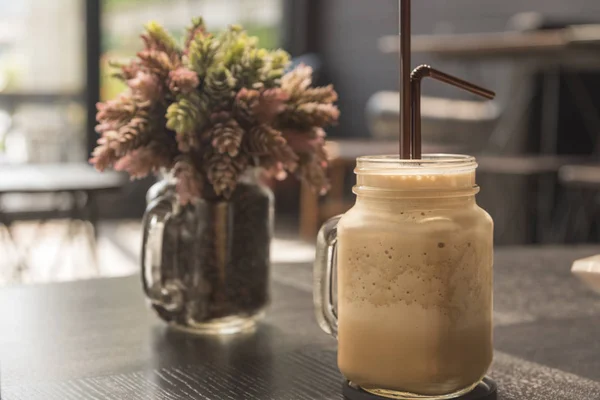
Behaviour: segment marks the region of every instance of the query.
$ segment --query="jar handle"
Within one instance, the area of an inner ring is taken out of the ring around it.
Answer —
[[[331,218],[321,228],[318,234],[317,239],[316,254],[313,273],[314,285],[314,303],[317,320],[321,329],[332,336],[337,338],[338,324],[333,294],[334,290],[333,274],[337,269],[337,225],[342,215]]]
[[[178,207],[177,200],[174,196],[161,196],[148,204],[142,221],[143,233],[141,260],[142,280],[144,291],[152,304],[171,312],[180,310],[183,306],[183,295],[181,287],[173,280],[166,280],[163,275],[163,255],[164,233],[166,226]]]

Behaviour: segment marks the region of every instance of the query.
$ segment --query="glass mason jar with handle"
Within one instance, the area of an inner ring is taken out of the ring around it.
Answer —
[[[346,214],[328,221],[319,231],[314,275],[315,283],[314,297],[317,317],[322,330],[338,338],[338,365],[343,375],[354,384],[371,393],[395,399],[445,399],[457,397],[472,390],[483,378],[492,361],[492,295],[493,223],[489,215],[476,204],[475,196],[479,189],[475,183],[476,160],[472,157],[453,155],[426,155],[420,160],[401,160],[396,156],[360,157],[357,162],[356,204]]]
[[[271,190],[260,182],[258,169],[252,169],[242,176],[230,200],[201,200],[193,204],[181,206],[175,193],[176,181],[167,179],[157,183],[148,192],[148,204],[143,222],[142,266],[142,281],[146,295],[156,313],[172,327],[194,333],[224,334],[233,333],[252,327],[263,314],[269,301],[270,252],[273,224],[273,196]]]

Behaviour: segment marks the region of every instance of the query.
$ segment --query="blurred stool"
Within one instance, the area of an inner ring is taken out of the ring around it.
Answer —
[[[562,216],[560,225],[559,238],[562,242],[575,242],[598,241],[600,238],[600,227],[599,223],[600,211],[600,165],[569,165],[561,168],[559,172],[559,182],[566,190],[566,195],[562,204]],[[594,227],[596,231],[595,238],[593,235]]]

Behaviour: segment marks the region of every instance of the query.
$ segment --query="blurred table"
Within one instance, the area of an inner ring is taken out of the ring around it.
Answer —
[[[3,328],[0,332],[0,353],[2,357],[1,392],[3,400],[184,400],[267,400],[341,400],[341,378],[336,365],[336,342],[319,329],[313,316],[311,266],[307,264],[279,264],[274,266],[273,304],[255,332],[224,337],[190,336],[169,331],[147,308],[138,277],[96,280],[72,283],[3,288],[0,292],[0,313],[3,317]],[[583,286],[569,271],[573,260],[600,253],[600,247],[498,248],[495,255],[495,358],[489,375],[498,382],[498,400],[591,400],[600,398],[600,297]]]
[[[59,163],[57,164],[10,164],[0,165],[0,194],[13,193],[40,193],[73,192],[78,191],[95,193],[99,191],[113,190],[122,186],[126,180],[122,174],[112,172],[100,173],[87,163]]]
[[[412,53],[430,54],[441,58],[480,59],[508,59],[513,60],[526,58],[538,60],[543,57],[555,63],[569,64],[578,63],[583,64],[592,62],[597,66],[600,62],[600,53],[593,51],[600,47],[600,25],[582,25],[558,29],[524,32],[471,33],[467,34],[437,35],[414,35],[412,39]],[[384,53],[399,53],[399,36],[385,36],[378,41],[379,49]]]
[[[0,105],[1,105],[10,109],[14,109],[18,104],[27,103],[50,104],[76,102],[81,102],[85,101],[85,94],[76,92],[25,92],[21,91],[17,92],[12,92],[0,91]]]
[[[81,221],[89,223],[92,229],[91,233],[86,231],[91,252],[95,255],[98,216],[97,211],[97,196],[101,193],[120,190],[127,180],[122,174],[114,172],[99,173],[87,163],[62,163],[60,164],[26,164],[20,165],[8,164],[0,165],[0,228],[4,227],[7,234],[4,243],[5,247],[12,246],[14,250],[18,248],[11,231],[12,224],[17,221],[35,219],[39,221],[38,226],[48,219],[68,218],[70,223],[67,235],[63,241],[71,240],[75,234],[74,221]],[[2,201],[3,196],[15,194],[28,195],[51,194],[65,194],[69,199],[66,203],[66,208],[60,208],[44,210],[35,209],[31,210],[16,209],[12,210],[3,208]],[[26,268],[26,252],[15,250],[18,254],[17,267],[17,274],[20,275]]]

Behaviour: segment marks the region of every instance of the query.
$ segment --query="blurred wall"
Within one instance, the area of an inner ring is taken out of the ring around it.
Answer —
[[[328,0],[319,2],[320,10],[315,26],[319,31],[318,49],[324,58],[327,74],[340,92],[342,114],[340,126],[331,134],[355,137],[368,136],[364,115],[364,107],[370,96],[377,91],[395,89],[398,84],[398,63],[395,57],[380,54],[377,48],[377,39],[382,36],[398,33],[398,0]],[[413,0],[413,34],[491,32],[504,31],[510,18],[519,12],[538,11],[553,19],[600,21],[600,0],[508,0],[498,1],[461,0]],[[506,79],[506,68],[500,65],[478,66],[448,62],[434,63],[449,72],[474,79],[500,91],[500,99],[509,93],[502,93]],[[442,94],[450,96],[459,96],[454,90],[427,84],[424,90],[425,94]],[[414,56],[413,64],[435,61],[425,56]]]

